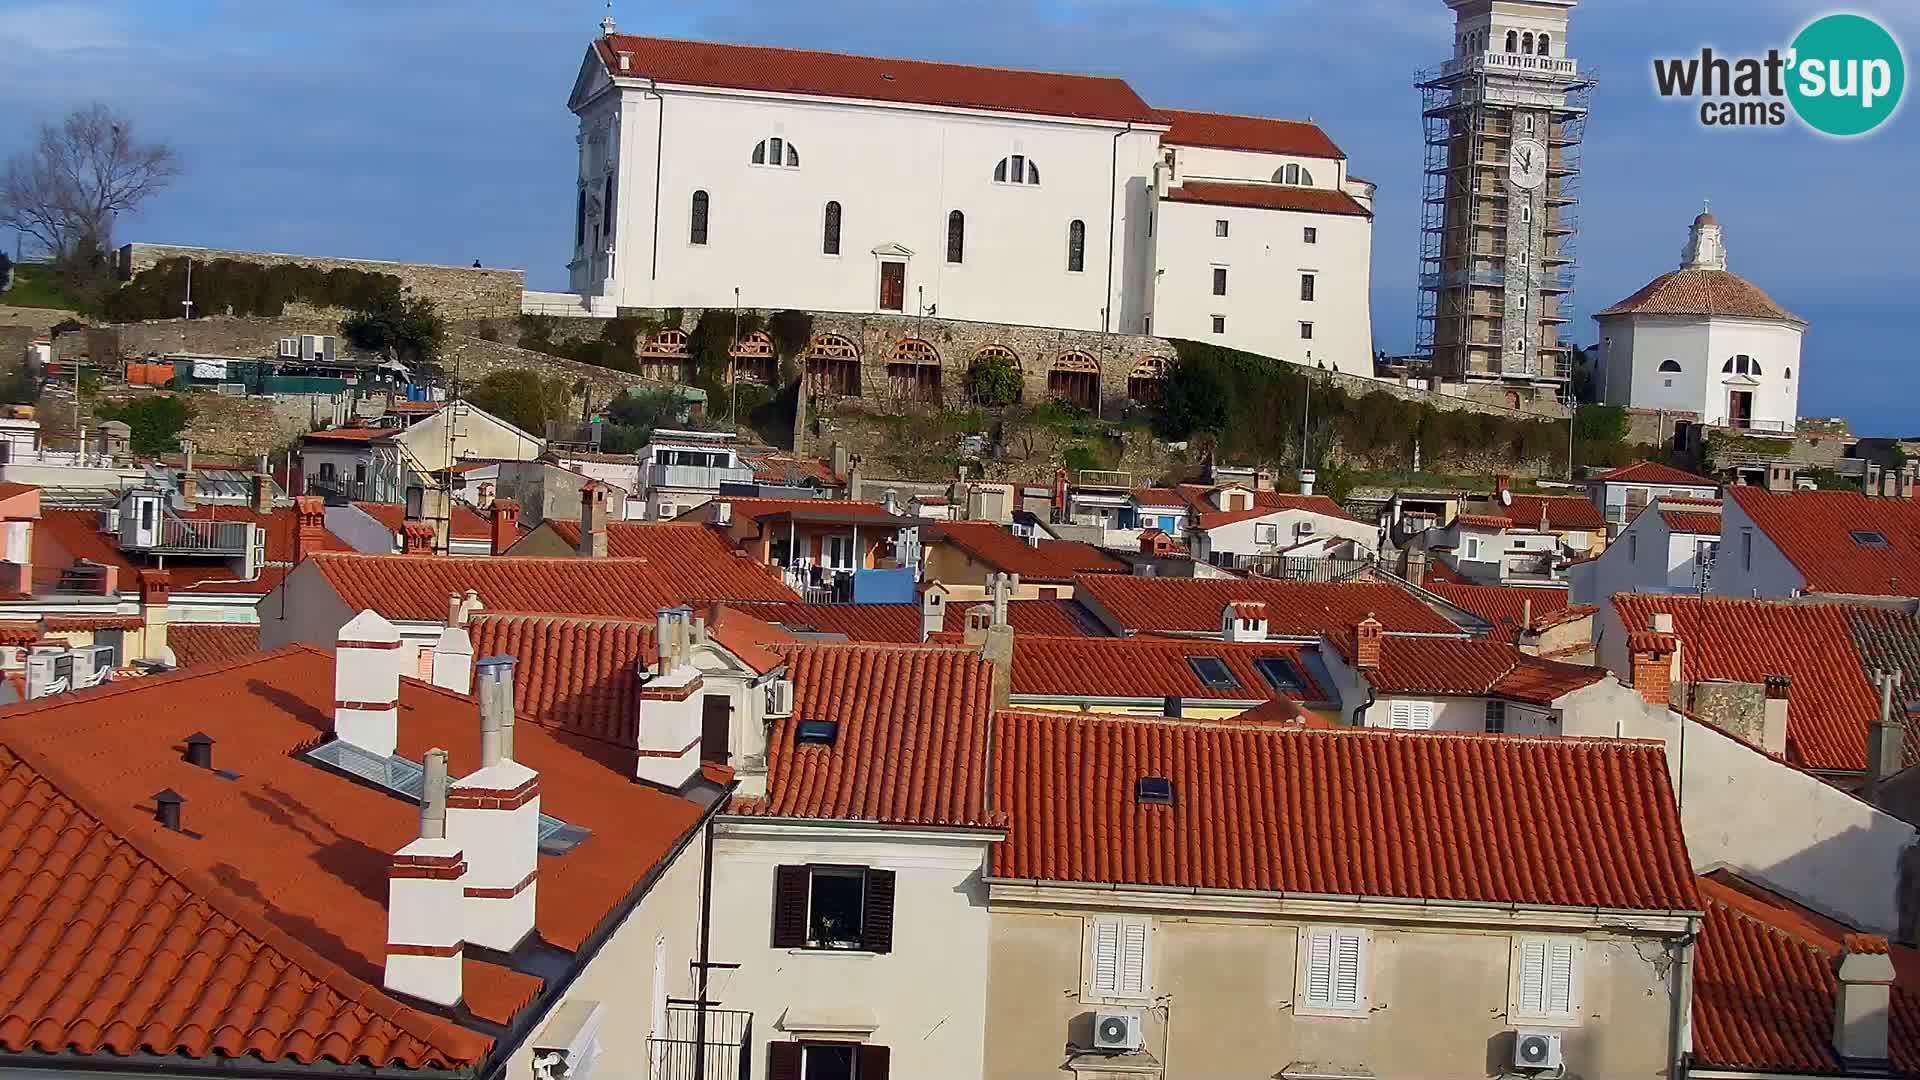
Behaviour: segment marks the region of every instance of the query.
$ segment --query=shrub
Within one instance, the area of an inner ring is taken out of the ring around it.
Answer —
[[[1007,356],[995,354],[976,358],[968,371],[967,384],[969,399],[980,406],[1002,407],[1016,403],[1020,398],[1024,380],[1017,362]]]
[[[436,312],[434,302],[423,297],[409,298],[396,293],[373,296],[365,306],[357,308],[340,323],[340,332],[357,348],[386,355],[416,368],[431,368],[445,336],[445,323]]]
[[[196,317],[230,312],[238,316],[277,317],[289,301],[313,306],[363,310],[401,296],[401,280],[394,275],[344,268],[325,270],[302,264],[276,264],[269,266],[229,259],[195,261],[192,268],[193,311]],[[104,296],[104,315],[115,321],[179,318],[187,292],[187,261],[183,256],[160,260]]]
[[[464,397],[474,405],[536,436],[545,436],[548,421],[564,421],[573,417],[572,388],[566,379],[547,378],[534,371],[523,369],[509,369],[491,373]]]
[[[96,416],[105,420],[117,420],[129,425],[131,449],[136,454],[155,455],[179,450],[179,436],[192,421],[195,411],[191,404],[177,396],[163,395],[143,398],[118,407],[104,406],[96,410]]]

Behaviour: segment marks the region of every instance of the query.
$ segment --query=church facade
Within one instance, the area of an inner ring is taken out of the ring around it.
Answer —
[[[610,23],[587,52],[568,105],[578,118],[579,169],[573,209],[570,286],[593,310],[733,307],[903,315],[1109,333],[1189,337],[1354,374],[1372,375],[1369,301],[1373,185],[1349,176],[1345,154],[1312,123],[1153,109],[1122,80],[616,34]]]
[[[1712,213],[1702,212],[1693,222],[1679,269],[1662,275],[1631,296],[1595,314],[1601,331],[1602,394],[1608,403],[1634,408],[1696,414],[1700,424],[1761,432],[1792,433],[1797,426],[1802,340],[1809,325],[1747,280],[1729,271],[1724,229]]]

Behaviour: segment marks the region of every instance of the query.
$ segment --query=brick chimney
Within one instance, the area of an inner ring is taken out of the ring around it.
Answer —
[[[459,845],[447,838],[448,798],[449,794],[447,752],[436,747],[425,754],[419,836],[395,853],[390,864],[387,942],[383,983],[387,990],[443,1006],[457,1005],[463,996],[465,878],[469,870]]]
[[[335,683],[334,736],[379,757],[392,756],[397,742],[399,680],[402,662],[403,645],[398,629],[374,611],[364,610],[340,628],[335,651]]]
[[[1384,627],[1370,611],[1368,617],[1356,625],[1354,663],[1356,670],[1366,672],[1377,670],[1381,662],[1382,640]]]
[[[1675,680],[1675,660],[1679,647],[1678,637],[1671,632],[1672,622],[1670,615],[1655,615],[1652,621],[1654,630],[1629,632],[1627,644],[1631,657],[1631,685],[1650,703],[1663,706],[1670,704],[1672,685]]]
[[[1783,675],[1770,674],[1764,677],[1765,702],[1760,745],[1768,752],[1778,756],[1785,756],[1789,716],[1789,700],[1792,677]]]
[[[577,550],[580,557],[605,558],[608,554],[607,527],[607,487],[596,481],[589,481],[581,487],[581,510],[579,520],[580,533]]]
[[[310,555],[324,549],[325,525],[325,510],[323,498],[316,496],[300,496],[295,499],[296,527],[295,546],[293,558],[296,565]]]
[[[520,513],[520,506],[512,499],[496,498],[489,510],[490,521],[491,555],[504,555],[519,538],[518,521]]]
[[[1494,475],[1495,488],[1494,493],[1494,498],[1504,506],[1507,501],[1506,497],[1511,493],[1511,479],[1509,475],[1503,473]]]
[[[411,555],[432,554],[434,550],[435,529],[433,525],[425,522],[408,521],[402,524],[402,553]]]
[[[168,643],[170,575],[166,570],[143,569],[138,572],[139,578],[141,612],[144,624],[144,658],[158,662],[171,662],[172,658]]]
[[[1056,468],[1054,473],[1051,500],[1052,521],[1056,523],[1064,523],[1068,521],[1068,474],[1065,468]]]
[[[256,472],[251,476],[252,492],[252,507],[257,514],[266,515],[272,512],[274,504],[275,483],[271,474],[268,456],[263,453],[258,456]]]
[[[465,855],[467,866],[461,923],[468,943],[509,953],[534,929],[540,808],[539,774],[513,759],[515,659],[497,655],[477,662],[474,677],[479,698],[481,751],[479,768],[451,784],[447,806],[447,835]]]
[[[693,633],[691,609],[682,607],[657,610],[654,636],[655,657],[651,667],[641,668],[640,711],[637,736],[636,778],[670,790],[678,790],[699,774],[702,730],[701,691],[704,685],[702,672],[690,662],[689,651]]]
[[[1890,1056],[1889,1043],[1891,992],[1895,974],[1886,937],[1851,933],[1844,936],[1837,967],[1833,1040],[1834,1050],[1845,1066],[1886,1066]]]

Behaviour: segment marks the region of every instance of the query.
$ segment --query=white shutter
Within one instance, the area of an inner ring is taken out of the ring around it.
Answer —
[[[1306,999],[1308,1004],[1321,1007],[1331,1006],[1333,997],[1333,932],[1329,930],[1311,930],[1308,935],[1308,952],[1306,966]]]
[[[1120,960],[1119,995],[1133,997],[1145,997],[1149,995],[1148,974],[1148,957],[1149,941],[1148,926],[1144,921],[1128,920],[1122,927]]]
[[[1113,995],[1118,992],[1120,977],[1120,925],[1116,919],[1096,919],[1093,924],[1089,982],[1093,994],[1097,996]]]
[[[1574,944],[1569,941],[1556,941],[1549,944],[1546,951],[1546,975],[1544,995],[1544,1014],[1559,1016],[1571,1014],[1572,1008],[1572,993],[1574,958]]]
[[[1361,1000],[1361,968],[1363,952],[1361,932],[1343,929],[1334,935],[1334,968],[1332,1006],[1350,1008],[1358,1006]]]
[[[1394,729],[1408,729],[1413,727],[1413,716],[1412,703],[1396,700],[1390,704],[1390,727]]]
[[[1435,722],[1433,702],[1414,702],[1412,706],[1412,728],[1420,730],[1429,730],[1433,728]]]
[[[1547,943],[1539,940],[1529,940],[1521,943],[1518,951],[1520,968],[1518,1008],[1521,1014],[1535,1016],[1544,1014],[1547,957]]]

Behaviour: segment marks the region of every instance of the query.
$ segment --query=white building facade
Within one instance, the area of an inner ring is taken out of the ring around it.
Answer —
[[[1723,229],[1713,214],[1702,212],[1693,223],[1679,270],[1660,276],[1632,296],[1596,314],[1600,327],[1605,400],[1636,409],[1693,412],[1704,425],[1792,433],[1797,423],[1802,342],[1808,323],[1782,308],[1756,286],[1729,271]]]
[[[747,308],[895,314],[1115,333],[1174,333],[1371,375],[1369,299],[1372,185],[1349,179],[1344,156],[1313,124],[1156,111],[1116,78],[1017,71],[617,35],[609,24],[584,61],[568,107],[579,117],[579,175],[573,199],[570,286],[585,310],[609,315],[618,308]]]

